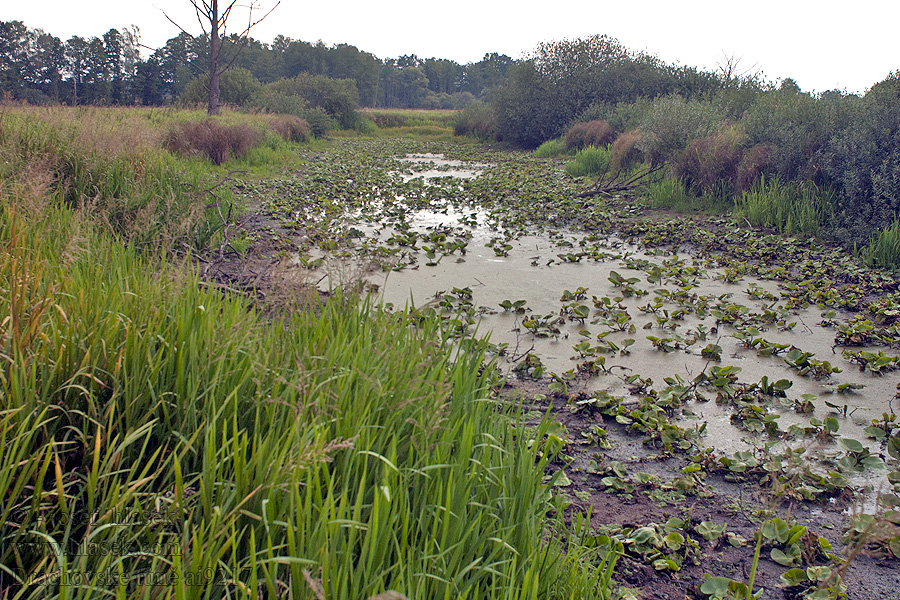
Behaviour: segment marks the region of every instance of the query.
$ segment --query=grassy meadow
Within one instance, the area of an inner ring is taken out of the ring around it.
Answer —
[[[363,117],[373,122],[377,128],[370,133],[378,137],[420,137],[430,139],[449,139],[454,137],[454,126],[460,111],[449,109],[364,109],[359,112]]]
[[[202,286],[187,257],[215,243],[227,189],[208,193],[224,175],[241,169],[251,178],[294,166],[295,143],[270,116],[229,114],[220,123],[253,138],[239,157],[227,153],[218,166],[198,147],[170,151],[177,136],[197,142],[181,127],[205,120],[200,114],[166,109],[84,109],[4,107],[0,116],[0,483],[0,597],[11,599],[64,598],[606,598],[609,593],[606,551],[578,545],[579,534],[545,518],[554,508],[543,468],[553,456],[543,429],[516,427],[517,415],[491,401],[494,371],[477,342],[454,351],[434,318],[384,312],[354,297],[335,296],[315,310],[273,318],[239,296]]]

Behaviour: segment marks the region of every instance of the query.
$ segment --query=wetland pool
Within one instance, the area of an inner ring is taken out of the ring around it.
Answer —
[[[683,247],[668,249],[627,242],[615,234],[542,227],[512,232],[490,208],[459,200],[463,184],[491,172],[491,163],[447,159],[433,152],[400,157],[402,168],[393,174],[404,182],[430,187],[428,203],[408,199],[402,192],[346,212],[341,225],[345,242],[338,251],[311,249],[306,260],[318,259],[322,291],[361,279],[384,306],[397,310],[409,307],[439,312],[458,337],[489,336],[498,366],[511,383],[548,381],[558,404],[609,395],[631,408],[645,395],[678,400],[665,407],[673,423],[696,434],[696,445],[710,447],[722,455],[751,451],[770,441],[773,447],[801,447],[828,472],[849,453],[834,440],[845,438],[859,442],[870,469],[856,469],[847,476],[859,487],[883,485],[887,452],[866,430],[884,413],[892,413],[900,370],[885,369],[879,373],[863,369],[853,353],[866,352],[891,358],[896,353],[884,346],[855,347],[836,344],[836,329],[852,320],[853,312],[827,307],[792,305],[786,282],[745,274],[737,276],[707,255],[700,257]]]

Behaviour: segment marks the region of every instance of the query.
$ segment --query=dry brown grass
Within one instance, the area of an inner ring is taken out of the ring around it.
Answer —
[[[612,156],[610,162],[611,169],[615,172],[627,170],[643,161],[643,154],[637,145],[641,138],[639,130],[632,130],[618,136],[611,147]]]
[[[615,133],[612,128],[606,121],[600,120],[588,121],[590,122],[578,123],[572,126],[566,134],[566,146],[567,150],[573,150],[582,149],[589,146],[600,147],[606,146],[615,139]]]
[[[290,115],[268,115],[267,120],[270,127],[274,131],[282,138],[287,141],[301,143],[307,141],[310,130],[309,124],[306,120],[296,116]]]
[[[97,152],[108,158],[137,155],[150,149],[158,149],[162,147],[165,132],[146,117],[152,110],[120,107],[70,107],[52,106],[46,107],[19,106],[10,109],[30,123],[39,124],[57,132],[60,136],[80,148],[86,153]]]
[[[741,192],[749,190],[760,178],[761,176],[766,175],[770,168],[770,159],[773,148],[767,144],[758,144],[744,150],[737,171],[737,180],[736,178],[737,191]]]
[[[730,186],[732,194],[735,189],[742,153],[740,148],[741,134],[733,127],[724,127],[715,134],[695,140],[682,152],[675,165],[675,173],[694,191],[714,196],[725,185]]]
[[[188,122],[180,124],[170,132],[166,138],[165,146],[168,151],[188,156],[198,155],[207,157],[215,164],[220,165],[232,158],[240,158],[259,141],[260,133],[248,125],[226,125],[214,120],[210,119],[202,122]]]

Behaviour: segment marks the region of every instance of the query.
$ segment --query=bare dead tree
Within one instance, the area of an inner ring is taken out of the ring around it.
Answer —
[[[209,70],[208,115],[218,115],[220,111],[219,77],[233,64],[239,53],[247,45],[250,30],[271,14],[280,4],[280,0],[259,18],[254,21],[254,11],[258,14],[262,11],[258,0],[249,0],[248,4],[238,4],[238,0],[227,0],[222,3],[226,8],[220,11],[220,0],[189,0],[194,9],[203,34],[209,38]],[[223,60],[221,53],[221,40],[228,36],[229,19],[235,8],[245,9],[247,13],[247,26],[237,37],[241,41],[233,50],[232,54]],[[186,30],[163,11],[167,19],[181,31],[191,36]]]
[[[717,63],[717,68],[723,79],[726,85],[730,85],[734,81],[748,77],[752,78],[758,74],[759,70],[757,69],[758,63],[746,67],[741,64],[742,60],[741,57],[737,57],[734,53],[729,54],[722,50],[722,57],[721,61]]]

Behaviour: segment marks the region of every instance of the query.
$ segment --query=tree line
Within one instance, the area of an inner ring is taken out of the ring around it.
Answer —
[[[0,21],[0,94],[31,103],[161,105],[178,101],[191,82],[208,71],[209,37],[178,34],[144,59],[141,55],[140,33],[137,27],[120,30],[111,29],[100,37],[73,36],[65,41],[39,29],[30,29],[20,21]],[[481,61],[465,64],[442,58],[422,59],[413,54],[383,60],[350,44],[325,45],[322,41],[311,43],[279,35],[270,45],[251,38],[238,54],[233,66],[247,70],[255,81],[264,85],[306,74],[354,82],[360,105],[370,107],[413,108],[461,108],[501,81],[514,61],[508,56],[496,53],[486,54]],[[222,51],[226,52],[245,42],[236,35],[222,39]]]
[[[729,58],[714,73],[666,64],[655,57],[629,51],[611,37],[597,36],[541,44],[530,56],[514,65],[486,102],[476,102],[461,111],[455,133],[502,141],[524,148],[544,147],[539,154],[573,153],[586,146],[614,173],[642,164],[666,169],[662,171],[678,189],[677,196],[736,204],[753,223],[793,234],[819,234],[851,247],[870,247],[870,256],[881,242],[892,244],[893,263],[900,266],[900,71],[895,71],[860,95],[833,90],[817,93],[803,92],[790,77],[774,83],[760,73],[741,74]],[[894,223],[895,239],[871,239]]]

